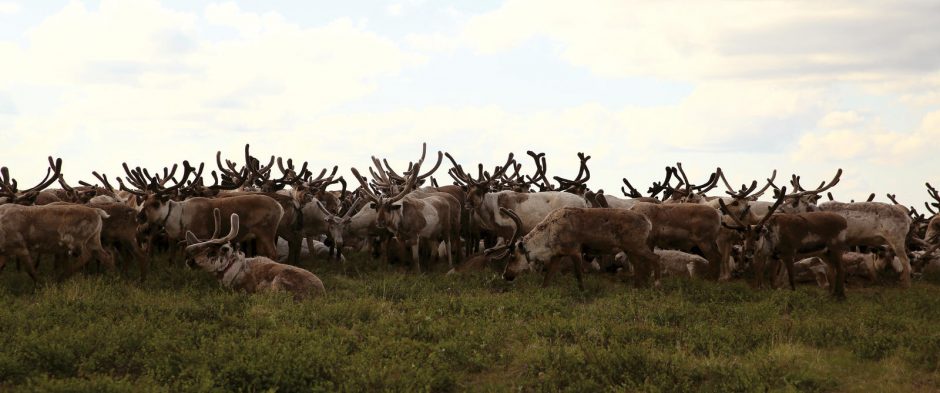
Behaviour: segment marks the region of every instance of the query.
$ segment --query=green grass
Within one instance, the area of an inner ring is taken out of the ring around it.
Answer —
[[[221,288],[208,274],[159,262],[145,284],[113,274],[80,274],[64,282],[34,286],[26,275],[9,265],[0,275],[0,391],[353,391],[556,390],[579,391],[931,391],[940,387],[940,283],[920,280],[908,291],[889,285],[849,290],[847,302],[832,301],[824,291],[806,285],[794,291],[754,291],[742,283],[722,284],[684,280],[666,280],[661,289],[635,289],[610,277],[586,276],[586,291],[579,292],[571,276],[558,276],[549,288],[540,288],[540,277],[531,274],[509,284],[492,272],[460,277],[407,274],[376,268],[372,262],[353,257],[343,268],[332,262],[304,263],[323,279],[329,295],[297,304],[285,295],[246,295]]]

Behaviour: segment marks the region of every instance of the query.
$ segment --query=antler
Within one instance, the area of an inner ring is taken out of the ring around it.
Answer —
[[[731,187],[724,174],[722,169],[719,167],[717,171],[718,177],[723,182],[727,189],[727,194],[736,199],[756,199],[771,187],[773,181],[778,173],[775,169],[772,174],[772,175],[762,189],[754,193],[757,185],[757,180],[753,181],[750,187],[742,184],[740,191],[736,191]]]
[[[542,191],[549,191],[555,189],[546,178],[547,170],[547,161],[545,157],[545,153],[539,153],[537,154],[530,150],[526,153],[534,159],[536,167],[536,172],[533,177],[526,175],[528,185],[536,185]]]
[[[453,166],[449,171],[448,169],[448,174],[452,177],[457,184],[466,186],[471,185],[476,183],[470,176],[466,174],[461,165],[457,164],[454,158],[450,154],[449,152],[445,152],[444,154],[451,162]]]
[[[675,169],[667,166],[665,169],[666,171],[666,177],[662,183],[658,182],[654,182],[652,186],[647,191],[651,197],[655,198],[659,193],[665,191],[664,194],[663,199],[668,199],[674,190],[670,183],[672,177],[675,172]]]
[[[819,187],[813,190],[805,190],[799,183],[800,177],[794,175],[791,180],[791,184],[796,188],[798,187],[801,191],[786,195],[789,198],[793,198],[811,194],[819,194],[830,189],[839,183],[841,176],[843,172],[841,168],[839,168],[836,174],[833,178],[829,183],[824,182],[823,181]]]
[[[583,152],[579,152],[578,155],[580,162],[580,166],[578,175],[574,180],[570,180],[557,176],[552,177],[559,183],[561,189],[569,190],[577,187],[584,186],[586,182],[590,179],[590,172],[587,166],[587,162],[592,156],[586,156]]]
[[[185,249],[186,252],[192,252],[201,247],[207,245],[223,244],[227,243],[235,238],[239,231],[239,217],[237,213],[232,213],[230,217],[230,232],[222,238],[215,238],[221,226],[220,213],[217,207],[213,212],[216,225],[214,231],[213,238],[199,243],[188,245]],[[195,238],[195,235],[191,232],[187,230],[187,238]]]
[[[937,211],[931,208],[931,205],[931,203],[925,202],[925,206],[929,212],[935,215],[940,211],[940,194],[929,182],[925,184],[928,189],[928,193],[936,202],[932,204],[932,206],[936,207]]]
[[[621,187],[621,189],[624,195],[631,198],[638,198],[642,197],[642,194],[632,186],[632,184],[626,178],[621,178],[626,187],[627,188]],[[628,194],[627,189],[630,189]]]
[[[59,179],[61,174],[62,159],[58,158],[54,160],[51,156],[48,157],[49,167],[42,181],[35,186],[25,190],[18,190],[16,180],[11,178],[9,171],[6,167],[0,168],[0,191],[14,199],[24,195],[37,193],[48,187]]]
[[[490,256],[491,258],[499,260],[505,258],[514,248],[522,226],[521,220],[517,214],[512,210],[500,206],[499,211],[510,218],[514,223],[514,230],[509,241],[503,245],[484,250],[484,255]],[[494,256],[498,252],[500,253]]]

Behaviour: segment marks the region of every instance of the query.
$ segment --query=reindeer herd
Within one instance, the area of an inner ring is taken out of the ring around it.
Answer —
[[[499,269],[507,281],[530,270],[544,271],[544,286],[562,269],[572,270],[580,288],[583,274],[595,270],[631,275],[638,286],[658,283],[663,273],[726,281],[749,271],[757,288],[763,286],[769,269],[775,287],[812,279],[842,299],[847,278],[856,274],[873,280],[888,265],[898,271],[902,287],[910,286],[913,273],[940,268],[940,258],[932,256],[940,243],[940,193],[928,183],[927,190],[934,202],[925,204],[930,217],[897,202],[894,195],[887,196],[893,203],[874,202],[874,193],[864,202],[837,202],[828,191],[840,182],[842,170],[815,188],[805,188],[796,174],[781,188],[775,170],[765,182],[755,181],[735,189],[719,167],[701,184],[691,182],[681,164],[666,168],[664,181],[654,182],[645,195],[624,178],[623,198],[589,188],[589,156],[579,152],[580,168],[575,178],[548,177],[546,154],[528,151],[536,171],[526,175],[513,153],[491,170],[479,163],[473,176],[449,153],[438,152],[433,165],[426,165],[426,144],[418,160],[396,171],[387,160],[374,157],[366,178],[357,168],[350,168],[358,188],[350,190],[335,166],[314,176],[305,161],[298,169],[292,159],[271,156],[264,166],[246,144],[243,164],[216,155],[217,170],[210,170],[211,186],[203,175],[205,164],[191,165],[188,161],[168,167],[159,172],[123,164],[124,176],[115,176],[116,189],[105,174],[93,172],[96,182],[69,186],[62,172],[62,160],[50,158],[46,176],[36,186],[22,190],[5,166],[0,171],[0,271],[12,260],[38,282],[37,264],[42,256],[51,257],[60,280],[95,260],[111,269],[136,263],[143,281],[154,253],[164,252],[171,263],[179,259],[215,275],[224,286],[247,291],[287,291],[298,299],[324,293],[323,283],[312,273],[297,266],[303,253],[325,248],[330,258],[340,259],[346,250],[365,251],[389,264],[399,263],[418,272],[446,261],[452,274],[488,268]],[[440,186],[433,176],[447,157],[452,184]],[[705,195],[722,185],[727,189],[724,196]],[[757,199],[772,190],[772,202]],[[824,192],[830,201],[819,203]]]

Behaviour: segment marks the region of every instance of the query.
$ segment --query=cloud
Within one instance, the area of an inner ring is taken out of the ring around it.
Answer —
[[[531,39],[544,37],[558,44],[561,58],[576,66],[584,67],[599,75],[613,77],[644,75],[690,80],[706,78],[770,78],[807,79],[830,78],[851,80],[882,79],[887,75],[934,70],[940,65],[940,41],[931,38],[936,30],[935,21],[940,19],[940,8],[926,2],[911,1],[903,5],[893,3],[838,1],[824,3],[805,1],[781,2],[734,2],[720,1],[680,2],[675,1],[647,2],[600,0],[590,6],[576,7],[565,1],[509,0],[496,10],[470,18],[460,38],[481,53],[495,53],[512,49]]]
[[[394,16],[399,16],[403,15],[403,5],[400,3],[393,3],[386,6],[386,11],[389,15]]]
[[[2,1],[0,4],[0,15],[12,15],[17,14],[20,10],[20,5],[14,2]]]
[[[855,160],[881,165],[886,164],[896,167],[932,161],[936,161],[936,152],[940,145],[940,110],[927,114],[923,117],[918,128],[910,132],[901,132],[886,130],[876,121],[865,123],[853,112],[837,112],[828,114],[819,123],[824,128],[838,128],[838,129],[806,133],[800,139],[798,148],[794,153],[794,158],[801,161],[824,162]]]
[[[15,103],[20,114],[3,133],[41,135],[44,140],[62,140],[74,133],[94,135],[139,134],[174,134],[182,136],[197,133],[223,138],[233,131],[266,130],[301,130],[309,124],[311,117],[367,95],[375,89],[375,78],[393,75],[424,60],[420,56],[405,51],[395,42],[359,27],[346,17],[315,27],[294,25],[275,12],[259,14],[243,11],[231,3],[207,6],[203,15],[174,11],[155,1],[140,0],[128,1],[104,0],[97,9],[90,9],[80,2],[72,2],[28,32],[26,46],[0,42],[0,54],[9,61],[0,62],[0,90]],[[233,37],[203,37],[202,16],[210,25],[232,27],[238,34]],[[49,151],[50,144],[29,145],[34,139],[27,138],[15,147],[32,151]],[[41,97],[33,97],[39,91],[46,93]]]
[[[820,128],[835,129],[850,127],[857,125],[863,121],[863,117],[855,111],[835,111],[827,114],[819,121],[818,125]]]

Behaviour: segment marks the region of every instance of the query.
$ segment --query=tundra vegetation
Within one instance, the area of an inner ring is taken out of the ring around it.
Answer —
[[[664,278],[660,289],[638,289],[607,276],[585,275],[583,292],[573,285],[542,286],[539,275],[530,274],[506,283],[495,270],[450,277],[437,272],[415,274],[375,263],[365,255],[349,254],[345,266],[326,260],[303,260],[301,266],[318,274],[328,294],[296,303],[289,293],[246,294],[221,287],[214,278],[199,270],[168,266],[164,257],[157,258],[145,283],[136,282],[133,267],[126,278],[116,274],[80,274],[62,283],[35,286],[26,274],[7,267],[0,278],[0,390],[21,391],[265,391],[405,390],[410,391],[496,390],[765,391],[931,391],[940,385],[940,277],[928,276],[905,291],[896,285],[897,273],[885,272],[878,285],[848,288],[852,296],[842,303],[831,299],[822,288],[804,285],[791,290],[755,291],[743,282],[721,283],[689,278]],[[50,274],[51,263],[40,264],[40,274]]]

